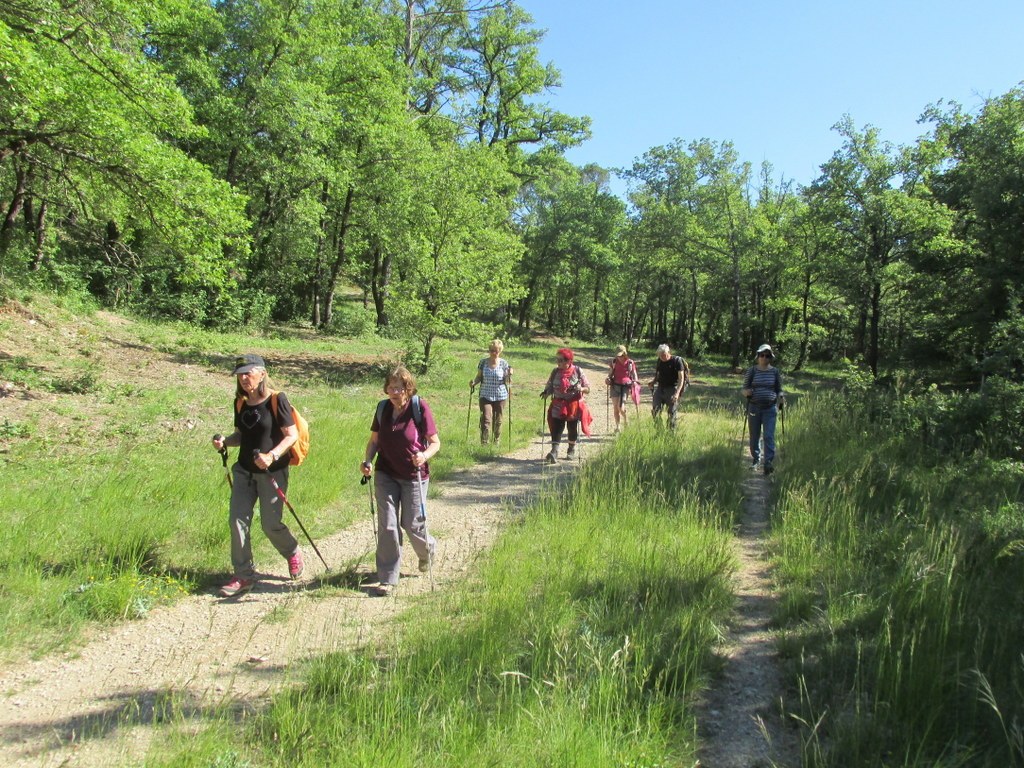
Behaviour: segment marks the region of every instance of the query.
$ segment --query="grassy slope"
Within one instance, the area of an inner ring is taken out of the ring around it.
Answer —
[[[275,385],[287,391],[312,424],[313,442],[310,458],[295,473],[289,495],[314,539],[339,529],[363,512],[358,468],[384,371],[399,353],[390,341],[333,339],[287,330],[263,337],[205,332],[185,326],[147,323],[81,307],[65,307],[38,295],[29,301],[8,302],[0,313],[0,381],[8,394],[0,399],[0,454],[4,477],[0,497],[4,525],[0,529],[0,657],[18,657],[27,647],[40,654],[72,642],[91,624],[141,616],[156,603],[208,587],[227,575],[226,487],[223,466],[208,440],[213,433],[230,431],[233,390],[230,363],[239,351],[259,351],[267,359]],[[420,391],[432,406],[442,427],[443,451],[433,464],[435,477],[489,455],[488,450],[465,440],[469,382],[483,345],[466,342],[451,347],[446,362],[420,381]],[[509,350],[517,365],[517,386],[534,396],[550,366],[548,345]],[[524,445],[537,425],[513,410],[512,442]],[[262,537],[256,537],[257,561],[276,556]]]

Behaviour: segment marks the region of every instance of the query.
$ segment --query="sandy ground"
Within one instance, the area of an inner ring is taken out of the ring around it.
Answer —
[[[373,532],[368,518],[316,544],[336,572],[327,574],[314,553],[306,546],[306,572],[298,583],[288,581],[285,562],[271,563],[255,590],[237,599],[222,600],[212,594],[192,596],[171,607],[153,611],[145,619],[113,627],[75,651],[0,668],[0,757],[6,768],[29,766],[124,766],[140,763],[168,702],[175,706],[174,717],[196,717],[229,704],[242,709],[257,709],[272,692],[290,684],[302,659],[374,641],[416,597],[431,590],[431,577],[417,572],[415,556],[407,546],[400,585],[389,598],[371,597]],[[783,728],[777,716],[781,684],[767,622],[773,593],[759,544],[767,521],[768,480],[752,474],[745,487],[747,503],[737,540],[739,606],[731,634],[721,652],[727,658],[724,673],[707,696],[701,716],[701,735],[707,740],[700,764],[709,768],[768,765],[797,766],[791,729]],[[539,460],[545,450],[538,443],[460,473],[439,484],[427,510],[430,529],[439,541],[432,579],[435,591],[472,574],[475,560],[491,544],[511,510],[526,504],[542,483],[569,474],[575,465],[565,461],[551,468]],[[582,453],[588,458],[610,437],[603,407],[594,407],[595,434]],[[604,371],[583,364],[596,389],[590,400],[600,403]],[[362,562],[354,574],[340,572],[343,563]]]

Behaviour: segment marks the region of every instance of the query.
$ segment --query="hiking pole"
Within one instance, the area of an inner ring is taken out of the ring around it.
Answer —
[[[417,466],[417,476],[419,488],[420,506],[421,516],[424,526],[424,538],[426,539],[428,548],[428,567],[431,586],[431,591],[434,591],[434,580],[432,567],[434,553],[430,548],[430,537],[427,522],[427,515],[425,503],[425,496],[423,483],[422,466]]]
[[[466,429],[466,442],[469,443],[470,429],[470,425],[474,385],[470,383],[469,401],[467,410]]]
[[[508,448],[511,452],[512,446],[512,431],[511,402],[512,401],[510,384],[507,388],[508,392],[507,404],[508,408],[507,429],[506,429],[508,440]]]
[[[213,436],[213,439],[222,443],[221,447],[218,450],[221,456],[226,478],[229,488],[233,488],[233,482],[230,470],[228,470],[227,464],[228,458],[227,447],[223,444],[224,436],[218,433]]]
[[[272,474],[268,471],[266,474],[274,490],[292,514],[303,533],[328,572],[330,572],[330,568],[324,559],[321,553],[314,542],[278,483]],[[259,449],[254,449],[254,455],[259,453]]]
[[[606,391],[607,395],[606,400],[606,423],[605,428],[606,432],[610,430],[611,424],[611,420],[609,412],[611,400],[611,384],[609,383],[606,387]]]
[[[542,394],[542,425],[538,434],[541,436],[540,444],[541,446],[541,460],[544,460],[544,438],[546,434],[545,430],[547,411],[547,401],[548,397],[547,394]]]
[[[378,536],[376,516],[374,504],[374,500],[373,487],[368,488],[369,504],[371,520],[371,524],[373,531],[375,541],[375,545],[378,544]],[[364,475],[360,481],[362,485],[368,485],[370,478]]]

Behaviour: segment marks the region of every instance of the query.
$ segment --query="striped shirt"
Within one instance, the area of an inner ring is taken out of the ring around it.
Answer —
[[[777,368],[770,366],[763,370],[758,366],[752,366],[748,371],[744,380],[744,389],[751,389],[753,393],[750,399],[750,403],[763,407],[769,407],[775,404],[779,396],[783,394],[781,376]]]

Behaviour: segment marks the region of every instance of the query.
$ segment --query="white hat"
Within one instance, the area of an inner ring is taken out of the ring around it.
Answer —
[[[774,358],[774,354],[769,344],[762,344],[757,350],[757,355],[760,355],[762,353],[768,353],[769,357]]]

